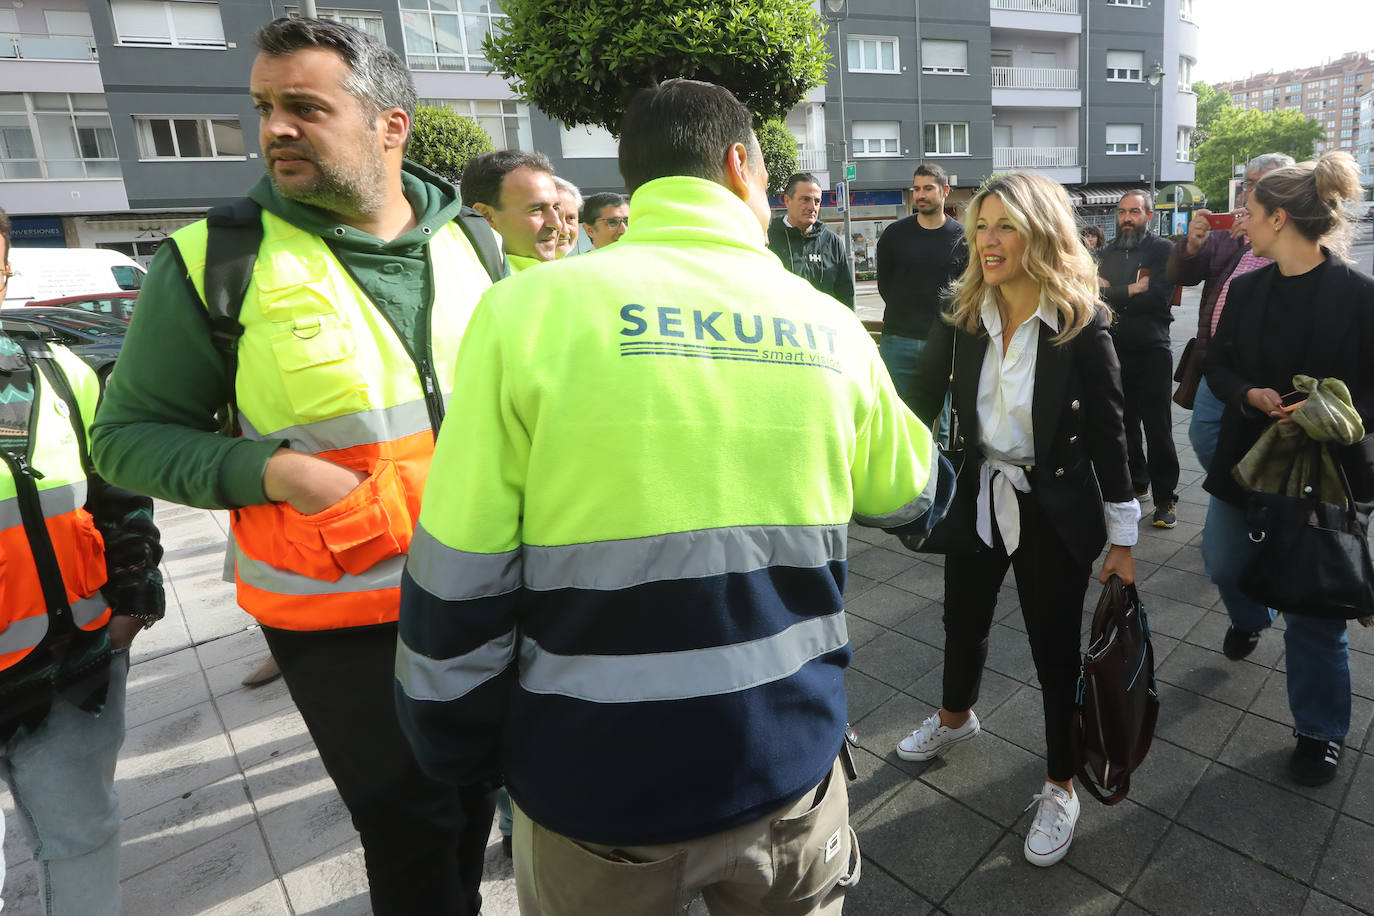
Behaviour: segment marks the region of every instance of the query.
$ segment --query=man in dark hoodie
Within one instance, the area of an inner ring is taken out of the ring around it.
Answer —
[[[494,805],[489,790],[454,788],[424,775],[399,727],[392,694],[400,579],[467,318],[491,280],[476,251],[495,240],[467,236],[487,228],[455,220],[462,206],[452,185],[403,159],[416,99],[412,77],[395,51],[355,29],[330,21],[280,19],[260,29],[250,82],[267,174],[248,194],[260,209],[261,239],[239,315],[236,367],[215,348],[205,305],[223,285],[207,284],[207,266],[222,249],[203,220],[177,232],[156,256],[92,435],[94,461],[109,481],[190,506],[232,509],[238,603],[258,620],[289,689],[361,836],[374,914],[477,914],[482,861]],[[222,437],[215,414],[233,398],[240,433]]]
[[[854,306],[853,272],[850,268],[843,241],[838,235],[819,221],[822,191],[815,177],[808,173],[796,173],[789,178],[783,196],[786,212],[773,219],[768,228],[768,246],[791,272],[808,280],[813,287],[832,296],[853,310]]]

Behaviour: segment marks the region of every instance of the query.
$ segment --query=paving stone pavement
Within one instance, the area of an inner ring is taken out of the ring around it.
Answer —
[[[892,749],[939,701],[942,635],[940,558],[917,558],[884,534],[856,528],[851,532],[847,600],[854,660],[846,678],[851,717],[863,741],[850,805],[865,859],[862,881],[849,895],[845,912],[862,916],[1029,913],[1080,914],[1374,914],[1374,885],[1367,876],[1374,836],[1374,631],[1352,626],[1353,727],[1337,781],[1315,790],[1294,787],[1283,774],[1291,737],[1280,633],[1267,634],[1250,660],[1229,663],[1218,651],[1227,618],[1204,572],[1198,544],[1207,501],[1186,435],[1187,412],[1175,410],[1175,434],[1183,470],[1178,528],[1168,532],[1142,526],[1136,567],[1153,626],[1162,704],[1157,738],[1126,802],[1109,809],[1084,796],[1077,840],[1063,864],[1042,871],[1023,862],[1020,846],[1031,815],[1021,812],[1044,778],[1040,702],[1013,586],[1003,589],[979,710],[985,734],[929,765],[901,762]],[[358,839],[282,683],[246,690],[238,682],[266,656],[264,641],[221,578],[226,519],[222,514],[161,504],[157,511],[167,548],[168,618],[135,642],[129,692],[128,731],[117,774],[123,813],[123,912],[129,916],[364,914],[369,912]],[[6,913],[37,916],[38,878],[6,794]],[[488,916],[516,913],[511,871],[493,832],[483,888]],[[1175,323],[1176,352],[1196,324],[1196,292],[1187,296]]]

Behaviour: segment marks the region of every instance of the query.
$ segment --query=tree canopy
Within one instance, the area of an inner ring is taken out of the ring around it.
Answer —
[[[1313,158],[1315,142],[1324,137],[1324,130],[1319,124],[1296,111],[1265,111],[1223,107],[1211,123],[1209,139],[1199,149],[1196,161],[1195,182],[1206,195],[1212,207],[1224,207],[1228,197],[1228,181],[1232,175],[1233,165],[1240,165],[1261,154],[1271,152],[1286,153],[1301,161]]]
[[[709,0],[583,0],[577,3],[549,3],[544,0],[504,0],[505,24],[483,42],[486,55],[519,95],[567,126],[596,124],[617,135],[626,104],[634,93],[668,78],[685,77],[713,82],[730,89],[760,122],[781,117],[823,80],[829,57],[822,39],[824,29],[812,0],[736,0],[727,4]]]
[[[427,168],[457,185],[467,162],[474,157],[494,151],[494,146],[489,136],[474,119],[460,115],[451,108],[419,105],[416,110],[406,154],[407,158]]]
[[[768,190],[770,194],[777,194],[782,192],[789,177],[797,171],[798,156],[796,138],[783,122],[774,120],[766,122],[760,126],[756,132],[765,164],[769,174]]]
[[[1196,111],[1196,126],[1193,132],[1190,147],[1194,154],[1210,136],[1213,124],[1222,112],[1234,107],[1229,91],[1215,89],[1205,82],[1199,81],[1193,84],[1192,88],[1197,100]]]

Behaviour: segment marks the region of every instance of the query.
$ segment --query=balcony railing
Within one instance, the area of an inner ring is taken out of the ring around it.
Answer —
[[[1001,89],[1077,90],[1078,86],[1078,73],[1077,69],[1054,68],[1001,67],[991,67],[992,88]]]
[[[994,147],[993,152],[993,166],[995,170],[1023,168],[1077,168],[1077,147]]]
[[[97,59],[96,45],[92,36],[70,35],[57,35],[30,33],[0,33],[0,59],[77,60],[88,61]]]
[[[1079,0],[991,0],[991,8],[998,10],[1079,14]]]
[[[827,155],[825,150],[809,149],[798,149],[797,167],[799,171],[812,172],[826,171],[828,167]]]

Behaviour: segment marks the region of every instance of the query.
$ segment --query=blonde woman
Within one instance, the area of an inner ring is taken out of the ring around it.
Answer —
[[[935,420],[948,390],[968,452],[952,509],[943,524],[951,526],[945,568],[943,694],[941,708],[898,745],[901,758],[925,762],[978,734],[977,702],[997,594],[1009,566],[1014,569],[1023,617],[1042,690],[1048,765],[1047,777],[1031,804],[1038,807],[1023,848],[1028,862],[1051,866],[1067,853],[1080,807],[1071,781],[1076,767],[1069,732],[1080,659],[1082,608],[1092,565],[1111,538],[1100,580],[1116,573],[1127,583],[1135,581],[1131,547],[1136,542],[1139,513],[1128,470],[1119,365],[1108,331],[1108,314],[1098,299],[1095,263],[1079,239],[1068,198],[1059,185],[1032,173],[1013,172],[986,184],[969,204],[966,234],[971,256],[966,270],[954,286],[950,315],[934,326],[913,386],[913,409],[926,424]]]

